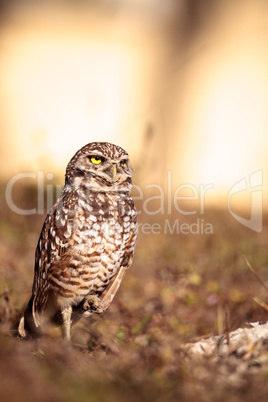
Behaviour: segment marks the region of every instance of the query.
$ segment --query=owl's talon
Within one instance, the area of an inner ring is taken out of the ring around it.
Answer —
[[[104,310],[104,307],[101,300],[97,296],[93,295],[90,295],[86,297],[84,302],[83,305],[83,309],[86,311],[88,311],[99,314],[102,314]]]

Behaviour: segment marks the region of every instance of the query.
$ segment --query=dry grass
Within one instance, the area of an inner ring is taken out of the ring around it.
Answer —
[[[19,216],[12,213],[2,199],[0,222],[1,277],[0,282],[0,400],[5,401],[92,401],[173,401],[178,400],[197,401],[239,401],[266,400],[268,393],[268,362],[259,360],[254,366],[254,360],[246,360],[234,354],[221,358],[195,359],[187,355],[182,345],[195,339],[235,329],[251,321],[267,321],[267,311],[254,301],[252,297],[257,297],[267,303],[268,295],[249,269],[242,256],[246,256],[264,282],[268,283],[268,261],[267,244],[268,222],[264,222],[264,228],[260,235],[243,227],[221,211],[211,211],[205,215],[205,219],[213,224],[214,235],[140,234],[132,269],[127,272],[117,296],[107,312],[102,316],[94,316],[77,324],[72,331],[74,347],[67,346],[62,342],[59,329],[51,329],[39,343],[19,339],[14,328],[30,294],[33,272],[34,251],[44,216]],[[150,218],[151,222],[162,223],[166,217],[156,216]],[[140,222],[148,222],[149,216],[140,216]]]

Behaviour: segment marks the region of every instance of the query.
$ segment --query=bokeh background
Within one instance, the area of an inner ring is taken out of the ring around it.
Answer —
[[[243,352],[231,351],[227,360],[195,360],[182,350],[180,346],[199,337],[226,334],[252,321],[267,321],[267,311],[259,303],[267,301],[267,292],[260,282],[268,283],[267,159],[268,97],[268,2],[264,0],[86,0],[51,1],[10,0],[0,2],[0,335],[0,399],[4,401],[89,401],[137,401],[181,401],[267,400],[267,357],[259,345]],[[17,337],[16,326],[31,292],[35,248],[46,212],[55,200],[63,184],[66,164],[80,147],[91,141],[108,141],[120,145],[129,152],[134,169],[134,195],[139,213],[140,230],[133,267],[126,275],[113,303],[103,317],[94,316],[77,324],[72,331],[74,349],[62,347],[59,329],[51,329],[40,343],[22,341]],[[252,274],[242,255],[250,261],[260,281]],[[179,187],[176,200],[180,208],[176,208],[173,197]],[[178,219],[184,230],[176,232]],[[233,190],[233,196],[228,207],[228,195]],[[33,211],[26,215],[17,209]]]
[[[6,180],[18,172],[42,170],[62,176],[66,164],[75,151],[88,142],[99,140],[110,141],[125,147],[130,152],[134,167],[141,169],[144,183],[165,183],[167,170],[171,170],[176,183],[190,183],[194,185],[213,183],[215,187],[210,195],[211,201],[218,204],[219,196],[226,197],[226,193],[235,182],[260,169],[265,173],[267,166],[266,154],[268,86],[268,56],[267,47],[268,39],[267,2],[262,0],[227,1],[195,0],[161,0],[73,1],[17,1],[1,2],[1,23],[0,36],[1,58],[0,81],[1,135],[0,162],[1,176]],[[265,199],[268,182],[264,179]]]

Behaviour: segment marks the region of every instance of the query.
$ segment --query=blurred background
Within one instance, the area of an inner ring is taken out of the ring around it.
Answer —
[[[244,364],[251,355],[254,375],[245,368],[236,370],[233,361],[222,372],[218,360],[209,368],[206,361],[198,364],[181,352],[181,345],[198,337],[228,333],[250,322],[267,320],[267,291],[259,282],[268,283],[268,257],[267,252],[268,224],[266,212],[268,204],[267,156],[268,102],[268,0],[7,0],[0,2],[0,329],[0,399],[4,401],[75,401],[102,400],[119,401],[229,400],[233,389],[233,401],[267,400],[267,359],[257,360],[253,347],[241,354]],[[128,272],[112,304],[102,317],[95,315],[73,327],[72,336],[75,347],[71,350],[62,347],[59,329],[50,329],[39,345],[17,339],[16,327],[31,293],[35,249],[46,212],[56,199],[64,183],[65,166],[79,147],[93,141],[109,141],[121,146],[129,152],[134,169],[134,195],[139,215],[140,230],[132,269]],[[246,264],[243,254],[254,267],[257,279]],[[234,379],[235,372],[244,377],[242,381]],[[231,349],[232,359],[237,355]]]
[[[0,165],[2,181],[7,182],[15,174],[40,170],[60,177],[61,185],[66,164],[77,149],[91,141],[110,141],[128,149],[136,172],[135,180],[140,186],[155,183],[166,187],[168,169],[172,172],[172,184],[175,188],[185,182],[196,187],[212,183],[214,188],[207,193],[206,203],[226,208],[228,191],[238,181],[262,169],[264,197],[267,200],[266,157],[268,119],[268,4],[266,0],[223,1],[199,0],[138,0],[20,1],[1,2],[0,50],[1,54],[0,81]],[[241,206],[244,199],[249,200],[249,192],[245,191],[239,201]]]

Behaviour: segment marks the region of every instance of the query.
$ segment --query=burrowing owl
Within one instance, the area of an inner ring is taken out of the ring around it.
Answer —
[[[88,144],[79,150],[70,161],[66,168],[65,185],[60,196],[46,217],[36,250],[34,279],[31,298],[19,326],[19,333],[23,336],[29,335],[35,337],[41,336],[44,322],[49,319],[62,325],[64,338],[70,339],[70,325],[83,316],[87,316],[93,313],[101,313],[108,307],[118,289],[125,271],[131,265],[137,236],[137,225],[136,210],[130,192],[132,185],[132,171],[128,155],[121,147],[100,141]]]

